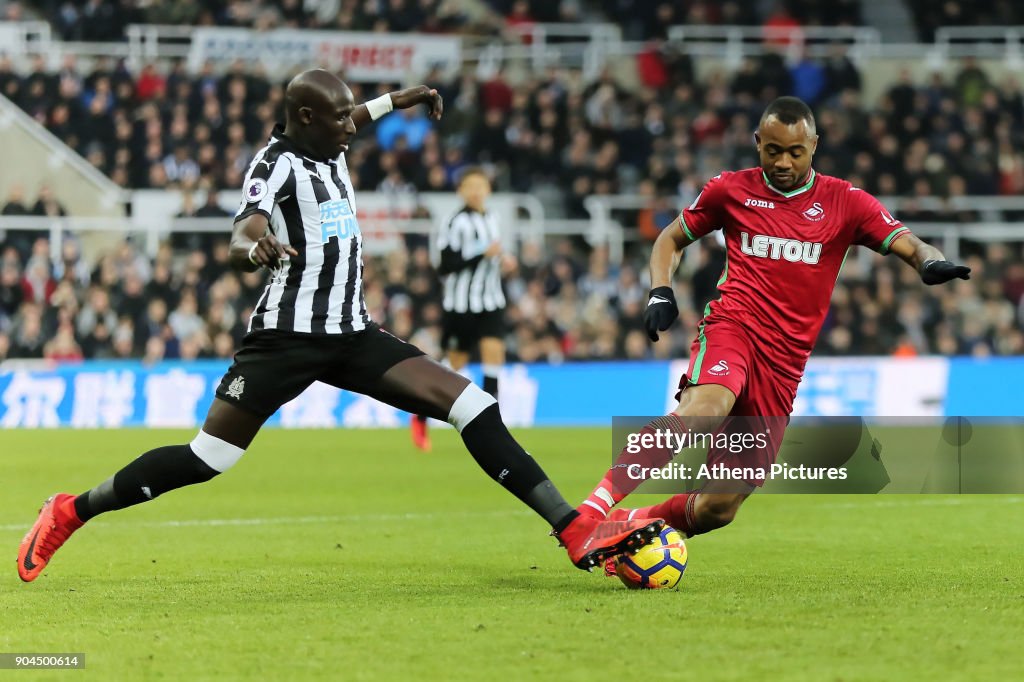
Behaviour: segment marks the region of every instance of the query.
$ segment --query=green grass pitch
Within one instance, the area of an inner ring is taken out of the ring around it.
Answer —
[[[690,563],[679,591],[634,593],[613,580],[573,569],[541,522],[481,472],[451,430],[435,431],[435,453],[417,454],[403,431],[265,431],[234,470],[205,485],[166,494],[155,502],[99,518],[74,537],[35,584],[21,584],[14,567],[16,547],[45,497],[56,491],[82,492],[149,447],[189,440],[191,431],[0,431],[0,540],[9,560],[0,580],[0,652],[86,652],[86,671],[18,672],[18,679],[175,680],[590,680],[601,679],[686,680],[1004,680],[1024,678],[1018,638],[1024,629],[1024,496],[754,496],[731,527],[689,541]],[[610,460],[607,430],[535,429],[516,433],[572,502],[584,495]]]

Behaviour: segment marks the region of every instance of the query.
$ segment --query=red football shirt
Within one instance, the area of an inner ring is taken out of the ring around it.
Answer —
[[[720,299],[710,303],[705,311],[705,323],[710,324],[719,319],[728,319],[746,326],[761,349],[769,355],[776,370],[799,381],[829,308],[832,291],[849,247],[860,243],[885,255],[894,239],[910,232],[873,197],[844,180],[811,172],[808,183],[787,193],[772,187],[760,167],[734,172],[725,172],[709,181],[695,201],[679,215],[682,228],[688,237],[695,240],[717,229],[723,229],[727,247],[727,261],[719,283]]]

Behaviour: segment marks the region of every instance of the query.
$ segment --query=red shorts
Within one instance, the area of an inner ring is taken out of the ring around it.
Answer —
[[[770,369],[779,365],[761,351],[746,328],[728,320],[716,320],[704,323],[692,346],[688,370],[680,379],[677,400],[688,386],[714,384],[726,387],[737,397],[725,427],[726,431],[763,433],[766,446],[745,450],[741,455],[714,447],[708,449],[708,465],[720,464],[768,469],[775,461],[793,405],[799,381],[790,379]],[[748,481],[759,486],[764,480],[755,479]]]

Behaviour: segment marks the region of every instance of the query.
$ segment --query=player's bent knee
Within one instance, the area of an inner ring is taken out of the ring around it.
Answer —
[[[447,421],[461,433],[463,429],[486,409],[497,402],[495,398],[473,383],[468,383],[454,402],[450,410]]]
[[[731,413],[736,399],[734,394],[727,388],[713,384],[703,384],[690,387],[682,393],[679,404],[674,412],[678,415],[692,419],[697,418],[709,420],[708,427],[713,421],[716,425]]]
[[[732,522],[745,498],[741,495],[699,495],[696,504],[695,514],[699,526],[709,529],[722,527]]]
[[[223,472],[234,465],[244,455],[245,450],[200,430],[196,436],[190,444],[190,448],[194,454],[208,466],[219,473]]]
[[[450,411],[453,405],[464,392],[466,387],[473,383],[461,375],[453,372],[454,381],[437,382],[430,386],[428,390],[428,400],[433,404],[440,407],[442,411],[446,410]]]

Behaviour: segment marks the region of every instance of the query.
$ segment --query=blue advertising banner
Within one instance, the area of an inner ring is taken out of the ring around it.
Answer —
[[[206,360],[186,363],[167,362],[149,366],[136,362],[89,362],[51,366],[40,363],[0,365],[0,428],[36,427],[112,428],[119,427],[195,427],[201,424],[228,362]],[[794,416],[859,416],[1014,416],[1024,414],[1024,402],[1017,387],[1024,383],[1024,359],[1010,358],[988,360],[931,358],[877,358],[811,359],[797,395]],[[670,362],[592,362],[555,365],[509,365],[500,376],[502,414],[512,426],[609,426],[613,415],[663,414],[674,406],[673,393],[687,362],[682,360]],[[288,427],[396,427],[408,424],[408,415],[369,398],[317,383],[278,411],[267,424]],[[479,368],[471,367],[466,375],[479,382]]]
[[[1024,357],[982,359],[964,358],[952,358],[950,362],[945,414],[960,416],[1024,416],[1024,392],[1021,387],[1024,383]]]

